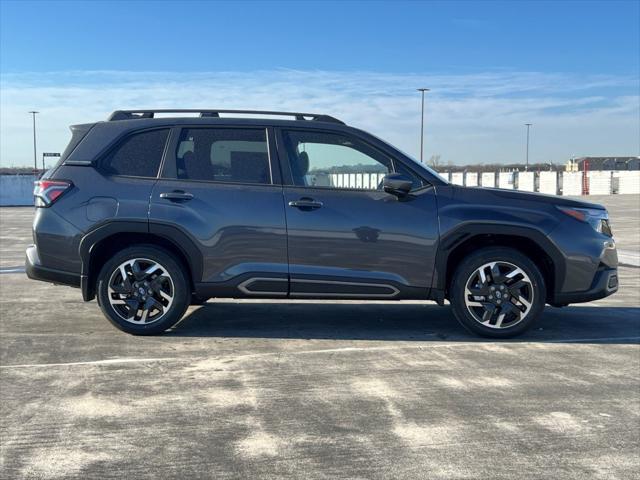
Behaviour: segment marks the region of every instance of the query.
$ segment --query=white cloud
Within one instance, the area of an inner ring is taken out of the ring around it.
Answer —
[[[440,153],[443,162],[464,163],[512,162],[524,159],[524,122],[533,122],[530,160],[564,162],[570,155],[638,155],[640,148],[640,101],[637,78],[615,76],[583,76],[503,71],[462,75],[402,75],[367,72],[344,72],[277,70],[248,73],[226,72],[171,73],[161,72],[65,72],[4,74],[1,79],[0,100],[0,165],[30,165],[33,160],[31,120],[28,111],[34,109],[42,112],[38,117],[38,151],[62,151],[69,137],[68,125],[105,119],[116,108],[233,108],[310,111],[334,115],[352,125],[368,130],[416,156],[419,148],[420,108],[417,86],[428,86],[433,90],[427,94],[426,112],[425,157]]]

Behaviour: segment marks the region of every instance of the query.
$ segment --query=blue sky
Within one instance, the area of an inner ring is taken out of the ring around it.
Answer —
[[[640,2],[205,2],[20,2],[0,0],[0,83],[1,128],[0,165],[28,164],[32,158],[28,109],[40,109],[40,146],[45,150],[61,150],[68,139],[67,124],[101,119],[116,108],[169,107],[290,108],[331,113],[387,139],[418,156],[419,105],[415,87],[432,87],[427,106],[426,157],[438,153],[446,163],[522,161],[524,122],[533,122],[531,160],[563,162],[571,155],[639,155]]]

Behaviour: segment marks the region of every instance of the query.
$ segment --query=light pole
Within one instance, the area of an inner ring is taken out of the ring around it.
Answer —
[[[34,168],[34,174],[36,173],[38,169],[37,165],[36,134],[36,129],[35,116],[40,112],[36,111],[32,111],[28,112],[31,113],[33,118],[33,140]]]
[[[421,92],[421,129],[420,152],[420,160],[423,164],[423,156],[424,150],[423,152],[424,136],[424,106],[425,92],[430,91],[430,89],[426,88],[420,88],[416,90]]]
[[[527,127],[526,146],[526,162],[525,171],[528,171],[529,161],[529,136],[530,128],[532,124],[530,123],[525,123],[526,127]]]

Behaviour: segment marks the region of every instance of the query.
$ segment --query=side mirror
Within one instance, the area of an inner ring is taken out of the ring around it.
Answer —
[[[383,188],[385,192],[394,195],[398,197],[404,197],[408,195],[412,187],[413,183],[411,179],[404,175],[400,173],[393,173],[385,176],[382,182]]]

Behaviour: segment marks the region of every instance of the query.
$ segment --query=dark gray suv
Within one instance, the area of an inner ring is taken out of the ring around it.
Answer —
[[[380,139],[324,114],[219,110],[115,111],[108,121],[72,126],[72,138],[59,163],[35,184],[34,244],[25,252],[29,278],[80,287],[85,302],[96,298],[106,317],[119,329],[135,334],[158,334],[177,324],[190,304],[199,304],[212,297],[338,299],[433,300],[442,305],[448,300],[457,319],[469,330],[484,336],[507,337],[524,332],[540,315],[546,303],[557,306],[603,298],[618,289],[616,249],[604,207],[564,198],[504,190],[455,186]]]

